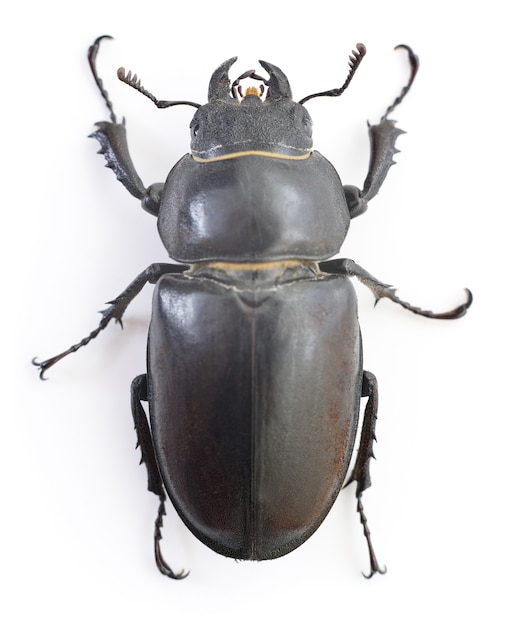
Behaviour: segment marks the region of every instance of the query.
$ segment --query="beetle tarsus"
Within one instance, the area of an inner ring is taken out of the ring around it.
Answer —
[[[371,486],[369,467],[370,460],[374,458],[373,449],[373,444],[376,439],[375,430],[378,408],[378,386],[376,377],[370,372],[364,370],[363,375],[361,396],[369,398],[366,406],[357,457],[350,477],[344,487],[356,481],[357,511],[360,517],[360,521],[363,528],[363,533],[366,539],[368,548],[371,571],[369,575],[362,574],[369,579],[376,573],[384,574],[387,570],[379,566],[372,544],[371,535],[362,503],[362,493]]]
[[[148,490],[159,497],[159,507],[155,523],[154,542],[155,561],[160,572],[168,577],[179,580],[185,578],[189,572],[182,571],[176,574],[162,556],[160,545],[162,537],[161,530],[165,513],[165,505],[166,495],[159,469],[157,464],[152,436],[146,415],[141,402],[148,400],[147,375],[138,375],[132,382],[131,389],[131,409],[138,440],[137,445],[141,451],[141,461],[146,466],[148,478]]]
[[[381,282],[359,265],[350,259],[336,259],[319,263],[319,266],[322,271],[330,273],[343,274],[351,277],[355,277],[366,286],[370,289],[375,297],[375,306],[381,298],[386,298],[408,310],[415,314],[433,319],[451,320],[463,317],[473,302],[473,297],[471,292],[467,287],[465,290],[467,298],[465,302],[448,311],[440,313],[434,313],[433,311],[420,308],[400,299],[396,294],[396,289],[392,286]]]
[[[432,319],[453,320],[464,316],[474,300],[471,291],[466,288],[465,290],[467,297],[465,302],[448,311],[440,313],[434,313],[434,311],[422,309],[400,299],[396,294],[396,289],[388,286],[378,286],[374,288],[370,286],[369,281],[365,281],[358,278],[371,289],[376,297],[375,306],[381,298],[387,298],[399,305],[415,314]]]
[[[409,79],[406,85],[404,86],[399,95],[387,109],[381,119],[381,122],[385,120],[392,111],[402,102],[409,91],[415,78],[419,68],[419,60],[417,56],[409,46],[405,44],[400,44],[395,47],[395,50],[400,49],[405,49],[407,52],[411,71]]]
[[[46,380],[44,375],[46,371],[66,356],[75,352],[89,343],[92,339],[96,338],[99,333],[106,328],[110,321],[113,319],[123,328],[122,318],[126,309],[131,302],[139,293],[146,283],[154,284],[163,275],[167,273],[181,273],[188,269],[187,265],[164,263],[154,263],[149,266],[130,283],[125,290],[114,299],[106,303],[110,305],[107,309],[100,311],[102,318],[98,326],[86,337],[65,351],[51,358],[41,362],[37,361],[37,356],[32,360],[32,364],[40,370],[40,375],[41,380]]]
[[[160,495],[160,502],[157,517],[155,523],[154,544],[155,558],[157,567],[162,574],[176,580],[181,580],[187,577],[190,572],[183,570],[179,573],[175,573],[162,556],[160,544],[162,537],[161,529],[163,525],[163,518],[165,514],[165,495]]]
[[[32,359],[32,364],[40,370],[39,374],[40,380],[48,380],[45,376],[45,372],[66,356],[75,352],[85,346],[101,332],[108,324],[111,318],[107,318],[104,316],[96,329],[95,329],[86,337],[76,344],[72,346],[67,350],[53,357],[41,362],[37,361],[36,358]]]
[[[366,539],[368,547],[370,564],[370,572],[368,575],[363,572],[363,576],[368,579],[372,577],[375,573],[384,574],[388,571],[385,565],[382,569],[378,563],[373,547],[371,539],[371,534],[367,522],[367,520],[362,503],[361,496],[357,496],[357,511],[360,515],[360,519],[363,529],[363,533]]]
[[[101,95],[103,98],[110,113],[110,118],[113,123],[116,123],[117,118],[114,112],[112,103],[109,99],[108,94],[103,85],[103,82],[98,75],[96,68],[96,58],[99,50],[101,39],[112,39],[114,38],[108,35],[104,35],[97,38],[89,48],[88,53],[88,59],[91,71]]]
[[[117,301],[110,301],[111,306],[101,312],[102,318],[98,326],[87,336],[79,342],[75,344],[65,351],[44,361],[40,362],[36,361],[36,358],[32,359],[32,364],[37,367],[40,371],[39,377],[43,380],[47,380],[44,375],[47,370],[52,367],[62,359],[67,356],[86,346],[91,340],[95,339],[100,332],[106,328],[113,317],[119,325],[123,328],[121,317],[126,306],[121,301],[119,306],[114,303]]]

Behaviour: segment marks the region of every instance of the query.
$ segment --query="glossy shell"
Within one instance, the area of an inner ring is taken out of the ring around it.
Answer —
[[[312,278],[281,281],[258,281],[254,272],[247,281],[234,280],[231,284],[208,278],[167,275],[160,280],[155,291],[153,315],[149,338],[148,371],[151,426],[160,471],[169,496],[185,523],[200,540],[217,552],[233,558],[259,560],[277,558],[298,547],[317,529],[331,507],[344,480],[352,452],[357,427],[362,375],[360,331],[357,323],[356,296],[348,278],[319,274]]]
[[[319,152],[313,152],[307,159],[295,160],[257,156],[246,156],[213,162],[196,162],[191,155],[186,155],[177,163],[168,176],[163,193],[158,220],[159,234],[171,258],[186,263],[213,261],[248,262],[290,259],[322,260],[331,257],[338,252],[348,230],[350,216],[340,179],[332,165]]]

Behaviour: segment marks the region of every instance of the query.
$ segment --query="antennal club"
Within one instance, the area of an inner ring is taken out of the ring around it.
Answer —
[[[140,80],[137,76],[137,74],[132,74],[130,70],[126,73],[124,67],[120,67],[117,72],[119,80],[130,86],[148,98],[159,108],[166,108],[178,105],[188,105],[199,109],[201,105],[197,103],[189,101],[173,101],[159,100],[150,92],[143,87]]]
[[[316,93],[308,96],[299,101],[299,104],[303,104],[313,98],[324,96],[329,96],[333,97],[340,96],[348,87],[355,73],[366,53],[366,48],[361,42],[356,45],[357,50],[353,49],[349,58],[349,66],[350,68],[349,73],[342,87],[323,92]]]

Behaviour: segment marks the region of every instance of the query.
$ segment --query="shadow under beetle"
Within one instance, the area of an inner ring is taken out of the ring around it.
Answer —
[[[363,187],[343,186],[333,166],[312,147],[312,121],[303,103],[318,96],[339,96],[347,88],[367,49],[359,43],[349,59],[349,73],[342,87],[294,101],[285,73],[271,63],[260,61],[268,80],[249,70],[231,84],[227,73],[236,59],[228,59],[211,76],[207,104],[158,100],[121,67],[117,76],[162,108],[184,104],[198,108],[191,122],[191,151],[172,168],[165,182],[145,187],[130,158],[124,121],[118,124],[111,102],[96,71],[96,54],[103,36],[89,48],[89,64],[112,121],[99,122],[94,133],[108,164],[119,180],[158,221],[159,234],[171,258],[180,264],[151,264],[104,310],[98,328],[68,350],[37,365],[41,376],[60,359],[86,345],[114,319],[120,323],[126,308],[147,282],[156,285],[148,341],[147,373],[134,378],[131,389],[132,411],[139,444],[148,475],[148,489],[160,498],[154,538],[156,564],[162,573],[178,580],[188,574],[174,572],[164,559],[159,548],[167,493],[186,526],[213,551],[237,559],[265,560],[280,557],[300,546],[321,524],[345,482],[357,434],[361,397],[367,398],[357,457],[346,485],[356,481],[357,508],[369,551],[371,574],[384,572],[375,556],[362,503],[362,492],[371,485],[369,467],[375,434],[378,399],[376,378],[364,369],[356,296],[349,277],[356,277],[372,291],[376,299],[387,298],[420,316],[452,320],[465,314],[473,299],[468,289],[466,303],[438,315],[400,300],[392,287],[377,280],[351,259],[328,260],[339,252],[352,218],[361,214],[379,190],[394,159],[396,138],[402,133],[388,116],[407,94],[418,70],[418,59],[407,45],[398,46],[408,52],[411,78],[377,125],[370,126],[370,165]],[[250,86],[243,95],[241,79],[260,81],[260,88]],[[141,402],[149,402],[149,424]]]

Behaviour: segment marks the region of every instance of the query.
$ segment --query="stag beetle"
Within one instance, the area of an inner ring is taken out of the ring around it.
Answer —
[[[339,252],[351,219],[363,213],[380,188],[394,160],[396,138],[402,133],[388,116],[408,93],[418,69],[418,59],[409,46],[397,46],[407,51],[411,78],[377,124],[369,127],[371,162],[362,188],[343,186],[332,164],[312,148],[312,121],[304,104],[313,97],[342,95],[367,51],[360,43],[349,58],[349,72],[343,86],[294,101],[286,75],[272,63],[259,61],[268,76],[267,80],[250,69],[231,84],[228,73],[236,58],[227,59],[211,76],[207,104],[159,100],[143,87],[138,77],[120,67],[118,77],[162,108],[185,104],[197,109],[190,124],[191,150],[170,170],[166,182],[145,187],[129,156],[124,122],[118,122],[95,64],[102,36],[90,47],[88,57],[94,79],[110,112],[110,121],[99,122],[94,134],[108,165],[128,191],[141,201],[144,209],[157,217],[160,237],[174,263],[151,264],[104,310],[98,327],[70,349],[46,361],[33,361],[42,375],[63,357],[86,345],[114,319],[121,324],[125,309],[146,283],[156,284],[148,342],[147,373],[134,378],[131,389],[132,411],[140,449],[148,474],[148,489],[160,498],[154,536],[155,559],[161,573],[178,580],[188,572],[174,572],[161,554],[160,544],[166,493],[191,533],[216,552],[237,559],[265,560],[280,557],[300,546],[321,524],[343,486],[356,482],[357,508],[369,551],[370,575],[384,572],[374,553],[361,496],[371,484],[369,466],[373,453],[378,400],[376,376],[364,370],[356,296],[349,277],[357,277],[379,299],[386,298],[419,315],[440,320],[463,317],[473,300],[469,289],[465,303],[448,312],[437,314],[402,301],[391,286],[381,282],[349,258],[329,260]],[[357,458],[346,482],[358,428],[361,397],[367,398]],[[261,83],[243,91],[240,82],[247,79]],[[142,402],[149,403],[149,423]]]

